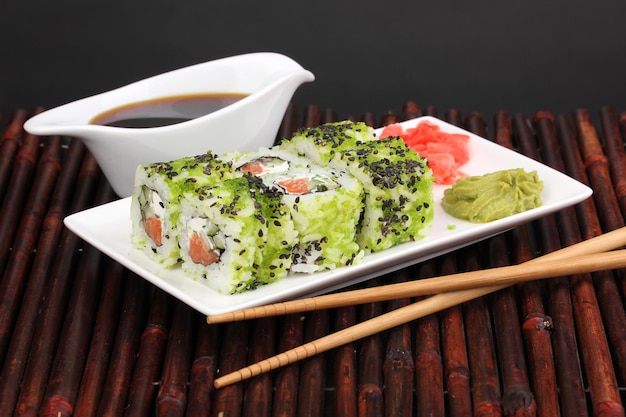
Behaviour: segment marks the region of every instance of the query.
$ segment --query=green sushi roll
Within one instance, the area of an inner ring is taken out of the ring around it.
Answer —
[[[136,171],[134,189],[131,199],[131,241],[133,246],[141,250],[150,257],[166,267],[174,266],[180,262],[177,231],[175,229],[177,218],[179,214],[179,199],[184,192],[199,186],[218,184],[226,179],[236,177],[231,164],[221,160],[211,152],[195,156],[187,157],[168,162],[155,163],[145,166],[139,166]]]
[[[296,168],[287,173],[270,178],[281,191],[285,205],[289,210],[298,235],[297,243],[294,247],[292,271],[310,273],[358,263],[364,254],[356,240],[359,220],[363,210],[363,187],[356,179],[344,173],[335,173],[323,168],[313,166],[306,168]]]
[[[348,174],[319,166],[306,159],[287,151],[281,147],[273,147],[232,157],[232,162],[235,170],[241,174],[252,173],[262,180],[266,186],[274,188],[282,197],[282,201],[289,213],[298,235],[297,241],[293,248],[291,271],[309,273],[355,264],[362,258],[363,254],[356,240],[359,219],[362,213],[364,192],[361,183]]]
[[[365,204],[358,237],[359,245],[366,251],[377,252],[405,242],[417,240],[425,235],[431,226],[434,215],[434,204],[433,189],[434,179],[425,159],[406,146],[402,138],[393,137],[385,139],[361,143],[357,148],[337,154],[329,164],[337,169],[348,172],[354,176],[363,184],[365,191]]]
[[[281,201],[281,197],[254,176],[246,175],[241,177],[227,180],[216,186],[202,186],[186,192],[180,202],[180,214],[178,218],[179,239],[183,270],[187,276],[204,283],[219,293],[229,294],[240,293],[283,278],[291,265],[291,252],[296,236],[291,220]]]
[[[322,165],[327,165],[337,154],[347,150],[352,149],[364,142],[372,141],[377,139],[374,132],[373,128],[362,122],[343,121],[339,122],[327,123],[316,127],[308,128],[304,128],[297,130],[291,138],[283,141],[279,147],[290,152],[305,156],[315,163]]]
[[[433,175],[424,158],[406,146],[404,141],[397,137],[378,140],[371,129],[365,124],[346,121],[322,125],[318,127],[297,131],[291,139],[283,141],[281,148],[291,150],[324,166],[348,173],[358,179],[363,185],[365,192],[363,216],[359,225],[358,241],[362,249],[369,252],[377,252],[408,241],[416,240],[424,236],[429,229],[434,216]]]

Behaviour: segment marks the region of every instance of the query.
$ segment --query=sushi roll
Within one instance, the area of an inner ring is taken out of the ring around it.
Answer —
[[[316,127],[298,129],[290,139],[283,140],[280,146],[284,150],[307,157],[319,165],[326,165],[334,158],[336,154],[350,149],[354,149],[359,143],[377,140],[373,128],[362,122],[342,121],[340,122],[327,123]]]
[[[176,227],[176,219],[179,213],[179,199],[184,192],[198,186],[217,184],[228,178],[234,178],[235,174],[230,163],[223,162],[210,152],[196,156],[182,158],[174,161],[154,163],[146,166],[139,166],[136,171],[134,189],[131,199],[131,241],[134,246],[165,267],[172,267],[180,262],[180,257]]]
[[[309,273],[354,264],[362,258],[363,254],[356,240],[358,224],[363,208],[363,188],[360,182],[348,174],[319,166],[278,146],[268,149],[263,149],[258,152],[244,154],[233,159],[234,170],[240,173],[252,173],[260,178],[266,186],[276,189],[289,213],[298,234],[297,242],[293,247],[291,271]]]
[[[362,214],[364,193],[361,183],[351,176],[344,173],[338,173],[315,166],[295,168],[284,174],[267,178],[280,190],[284,204],[288,209],[299,237],[292,253],[293,259],[292,271],[310,273],[357,263],[364,255],[356,240],[359,220]]]
[[[240,293],[284,278],[291,264],[291,252],[296,236],[291,220],[281,201],[281,197],[251,174],[227,180],[216,186],[202,186],[186,192],[181,200],[178,224],[182,268],[186,276],[204,283],[219,293],[228,294]]]
[[[424,236],[432,223],[434,215],[434,201],[433,192],[434,178],[426,160],[417,153],[406,146],[405,142],[399,137],[392,137],[379,140],[366,124],[346,121],[322,125],[318,127],[300,130],[292,138],[281,143],[280,148],[291,150],[337,172],[345,172],[355,177],[363,184],[365,195],[363,216],[359,225],[358,241],[362,250],[369,252],[377,252],[401,243],[418,239]]]
[[[336,169],[348,172],[354,176],[363,184],[365,191],[365,200],[364,211],[357,240],[362,248],[369,252],[377,252],[408,241],[412,241],[423,237],[429,229],[434,216],[434,201],[433,190],[434,178],[426,160],[414,151],[407,147],[403,140],[397,136],[384,139],[362,143],[355,149],[344,151],[331,160],[330,165]]]

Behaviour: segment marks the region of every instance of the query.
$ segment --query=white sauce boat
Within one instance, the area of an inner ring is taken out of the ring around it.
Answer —
[[[136,82],[113,90],[57,107],[34,116],[25,123],[24,129],[31,134],[70,136],[80,138],[96,159],[115,192],[122,197],[131,196],[137,165],[170,160],[204,153],[210,150],[218,154],[236,150],[241,151],[256,150],[262,146],[272,146],[288,105],[297,89],[302,83],[314,81],[314,75],[288,57],[275,53],[262,52],[241,55],[215,60],[172,71]],[[171,125],[146,128],[124,128],[90,124],[93,118],[112,109],[133,103],[167,97],[200,94],[204,93],[242,93],[248,96],[219,110],[191,120]]]

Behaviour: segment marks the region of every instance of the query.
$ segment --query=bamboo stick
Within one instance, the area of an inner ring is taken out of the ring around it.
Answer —
[[[169,338],[172,331],[172,317],[174,309],[174,300],[166,293],[156,288],[152,293],[148,318],[139,340],[137,360],[134,366],[132,381],[130,385],[127,403],[125,411],[125,417],[147,416],[152,409],[157,398],[157,394],[160,386],[157,384],[163,372],[165,356]]]
[[[527,367],[519,320],[520,315],[516,300],[516,289],[512,286],[493,294],[491,301],[492,302],[494,330],[499,361],[499,369],[502,376],[502,410],[505,415],[528,416],[535,416],[537,406],[532,392],[530,388],[527,373]],[[488,242],[491,262],[497,266],[508,264],[508,257],[505,252],[507,247],[507,235],[496,236]]]
[[[376,128],[379,127],[379,123],[377,117],[377,115],[372,112],[365,112],[360,120],[372,128]],[[358,121],[356,118],[354,121]]]
[[[297,409],[297,415],[308,415],[317,416],[324,415],[324,411],[326,406],[326,399],[325,392],[327,372],[327,357],[322,355],[305,358],[300,367],[300,376]],[[321,337],[329,333],[329,320],[330,312],[327,310],[318,310],[306,315],[304,327],[304,341],[308,343]]]
[[[198,335],[196,345],[195,357],[190,372],[189,399],[186,414],[187,417],[208,417],[213,406],[212,400],[214,392],[214,388],[213,383],[217,367],[219,354],[218,349],[220,339],[219,334],[220,326],[206,326],[203,318],[198,318]]]
[[[433,314],[417,320],[414,339],[415,351],[415,407],[418,416],[444,417],[446,409],[444,399],[443,367],[439,315]],[[434,275],[436,269],[435,260],[433,259],[419,264],[417,275],[421,277]]]
[[[591,122],[589,114],[585,111],[579,110],[575,115],[574,123],[578,137],[579,146],[582,150],[587,174],[591,185],[594,189],[594,198],[597,210],[593,206],[588,209],[596,214],[591,217],[589,223],[584,225],[587,229],[587,235],[594,236],[600,234],[603,230],[613,230],[620,227],[625,223],[620,211],[614,189],[599,183],[609,177],[609,168],[607,159],[602,152],[602,146]],[[615,274],[602,272],[593,274],[594,283],[603,317],[604,327],[612,349],[616,349],[616,371],[620,373],[620,377],[626,378],[626,363],[620,353],[626,355],[626,348],[622,341],[626,339],[626,312],[619,293],[621,287],[623,296],[625,292],[624,287],[625,279],[622,274],[618,274],[621,286],[617,285]]]
[[[28,360],[32,340],[38,325],[37,317],[40,311],[40,304],[45,292],[45,286],[57,256],[58,246],[64,229],[63,216],[67,212],[77,175],[83,159],[84,145],[79,141],[73,141],[70,146],[65,156],[65,160],[54,191],[49,208],[43,223],[37,246],[36,254],[31,267],[26,288],[15,325],[20,330],[11,337],[11,333],[3,330],[0,334],[0,345],[6,353],[0,380],[0,403],[8,410],[13,410],[17,401],[21,383]]]
[[[19,307],[24,291],[30,264],[35,256],[34,250],[36,247],[39,234],[60,169],[61,149],[60,139],[56,137],[49,141],[44,150],[38,165],[35,181],[19,225],[18,230],[8,262],[8,266],[0,283],[0,341],[0,358],[4,358],[8,347],[11,330],[15,322]]]
[[[411,329],[407,322],[388,330],[386,349],[383,365],[383,371],[385,391],[385,415],[413,415],[413,398],[415,365],[412,352]],[[394,311],[410,304],[411,300],[408,296],[392,300],[387,303],[387,311]],[[414,271],[406,269],[391,274],[392,282],[403,283],[410,278]]]
[[[472,408],[469,363],[467,352],[467,345],[461,306],[457,305],[441,311],[442,347],[445,383],[448,393],[448,404],[451,415],[472,415]],[[457,258],[455,253],[450,253],[443,256],[440,273],[445,275],[457,272]]]
[[[502,408],[504,415],[514,415],[520,417],[528,417],[536,415],[537,405],[529,384],[525,354],[519,319],[520,313],[516,297],[516,288],[512,286],[493,294],[492,299],[493,319],[499,360],[502,377]],[[505,233],[488,240],[488,251],[492,266],[498,267],[507,265],[511,263],[508,253],[511,233]],[[499,111],[494,118],[495,142],[502,146],[513,149],[511,121],[507,112]]]
[[[267,416],[271,415],[273,383],[272,378],[268,375],[264,375],[251,381],[245,388],[245,392],[244,396],[246,400],[243,405],[242,416],[245,417]],[[251,335],[253,342],[250,347],[248,358],[248,362],[256,362],[275,353],[276,325],[275,320],[267,319],[260,319],[254,325]]]
[[[322,113],[321,117],[322,123],[325,123],[336,122],[339,120],[337,111],[331,108],[325,108]]]
[[[604,139],[602,142],[604,146],[605,152],[610,162],[609,165],[613,185],[622,214],[626,214],[626,179],[626,151],[624,148],[624,141],[620,130],[620,126],[613,108],[606,106],[600,109],[601,132]]]
[[[438,117],[439,113],[437,108],[432,105],[428,105],[424,110],[424,115],[435,117]],[[447,116],[446,119],[448,119]]]
[[[250,346],[249,333],[250,322],[237,322],[226,327],[223,337],[221,347],[219,368],[221,373],[227,373],[232,372],[245,364],[248,350],[248,346]],[[242,384],[236,384],[215,392],[212,413],[215,416],[222,416],[239,415],[244,401]],[[293,390],[297,385],[290,387]]]
[[[500,386],[495,349],[492,333],[491,318],[486,305],[486,297],[478,297],[466,302],[462,308],[467,338],[467,352],[470,365],[470,375],[472,391],[473,415],[500,415],[502,409]],[[461,251],[466,255],[462,257],[467,268],[479,268],[478,255],[478,248],[473,246]]]
[[[128,395],[142,331],[145,327],[146,311],[148,300],[148,286],[146,282],[136,275],[129,272],[127,276],[121,308],[120,318],[109,364],[108,371],[98,405],[97,416],[117,416],[122,415],[128,402]]]
[[[594,196],[597,201],[601,201],[604,207],[599,211],[600,219],[604,226],[604,230],[613,230],[624,226],[624,221],[622,217],[614,215],[620,212],[620,208],[612,185],[608,159],[604,153],[596,130],[587,111],[583,109],[578,109],[574,115],[574,122],[578,137],[578,142],[581,150],[590,184],[594,191]]]
[[[319,107],[315,105],[308,105],[304,111],[302,128],[310,128],[318,126],[322,123],[321,115],[321,111]]]
[[[166,417],[184,415],[187,403],[187,386],[192,354],[192,341],[195,335],[194,329],[192,325],[195,314],[190,307],[181,302],[177,302],[174,308],[174,315],[169,336],[160,384],[156,402],[157,415]]]
[[[25,205],[27,201],[28,193],[36,171],[41,141],[40,137],[28,134],[24,136],[23,140],[15,159],[11,178],[7,187],[7,191],[0,207],[1,216],[0,217],[0,274],[2,274],[9,258],[9,251],[17,229]]]
[[[422,112],[420,107],[418,103],[413,101],[407,101],[409,102],[405,102],[405,103],[402,107],[403,119],[408,120],[416,118],[422,116]]]
[[[527,294],[532,303],[532,310],[525,314],[528,318],[524,325],[524,332],[528,339],[528,346],[533,345],[530,349],[533,354],[533,370],[535,386],[541,387],[535,390],[542,396],[539,409],[541,415],[550,415],[560,411],[559,397],[570,398],[572,390],[568,388],[561,392],[558,387],[563,380],[563,366],[556,360],[561,343],[553,347],[552,330],[555,325],[552,318],[548,313],[552,314],[551,308],[554,304],[554,297],[549,298],[544,308],[543,293],[548,291],[543,283],[539,283]],[[536,135],[536,131],[529,120],[524,115],[517,115],[515,119],[518,129],[518,137],[517,144],[521,152],[526,154],[536,160],[540,160]],[[538,248],[543,246],[543,252],[550,252],[559,247],[554,240],[545,237],[550,231],[556,234],[554,220],[552,216],[537,220],[535,231],[539,234],[539,238],[535,239]],[[571,329],[568,323],[564,323],[564,333],[568,333]],[[578,401],[584,398],[577,398],[573,402],[581,408],[585,408]],[[553,314],[557,314],[561,309],[557,308]],[[573,385],[577,385],[575,381]]]
[[[397,123],[401,123],[402,119],[395,111],[391,110],[388,111],[382,116],[380,124],[381,125],[377,127],[382,127],[393,124]]]
[[[459,127],[464,127],[463,122],[462,114],[461,113],[458,109],[452,108],[448,110],[447,110],[445,114],[445,119],[446,121]],[[437,113],[436,114],[436,109],[432,109],[430,110],[434,113],[431,115],[436,117]]]
[[[278,372],[275,378],[275,391],[273,409],[281,410],[281,414],[286,416],[295,415],[306,415],[309,410],[324,409],[324,400],[314,402],[310,399],[319,399],[321,390],[317,387],[323,387],[325,379],[325,368],[319,373],[319,365],[325,363],[323,358],[314,358],[318,360],[301,365],[293,364],[285,367]],[[304,329],[302,316],[296,314],[285,316],[281,322],[277,347],[278,351],[289,350],[303,343],[306,330]],[[319,324],[325,325],[326,321],[321,314],[322,319]],[[311,319],[306,317],[306,326],[310,325]],[[313,370],[308,369],[309,365]],[[310,366],[312,362],[315,366]]]
[[[383,414],[384,399],[383,392],[382,365],[383,359],[382,336],[378,333],[370,336],[361,341],[359,355],[358,406],[358,411],[360,416],[378,416]],[[360,321],[368,320],[382,313],[382,303],[368,303],[360,307]],[[374,279],[365,284],[371,286],[379,285],[379,279]]]
[[[551,335],[559,386],[559,394],[561,398],[561,410],[565,415],[580,416],[586,415],[587,404],[579,361],[578,343],[576,333],[569,277],[560,277],[546,283],[548,308],[555,327],[561,330]],[[537,135],[539,146],[535,145],[535,149],[539,147],[542,150],[540,160],[558,170],[563,171],[553,118],[551,114],[543,112],[536,115],[533,122]],[[539,228],[545,250],[552,251],[561,247],[561,241],[566,239],[557,224],[557,220],[576,222],[576,217],[573,207],[568,208],[545,218]]]
[[[119,317],[119,309],[125,275],[125,269],[118,263],[111,260],[106,263],[99,300],[99,306],[89,350],[73,415],[84,417],[94,417],[97,411],[100,398],[103,388],[110,359]]]
[[[560,412],[555,361],[551,341],[552,319],[546,314],[543,297],[543,285],[539,282],[528,282],[520,285],[520,298],[523,321],[522,326],[522,333],[528,355],[529,371],[531,382],[539,416],[545,416],[558,415]],[[515,241],[512,246],[516,248],[514,252],[516,263],[524,262],[532,258],[533,250],[539,251],[537,239],[530,240],[537,228],[535,222],[517,229],[514,237]],[[516,114],[513,118],[515,145],[532,143],[535,139],[533,130],[527,118],[521,114]],[[527,146],[528,150],[535,153],[537,147]]]
[[[65,255],[56,258],[46,290],[46,295],[41,301],[40,311],[37,326],[23,380],[16,408],[16,414],[30,415],[39,408],[45,392],[40,388],[45,385],[52,365],[53,357],[60,335],[60,331],[71,287],[76,257],[82,241],[75,235],[64,228],[59,249]],[[72,205],[72,210],[82,210],[92,203],[94,193],[97,187],[100,172],[97,163],[90,153],[86,153],[77,182],[76,195]]]
[[[335,400],[334,415],[340,415],[348,417],[357,417],[357,375],[355,350],[356,346],[352,343],[348,343],[338,348],[335,352],[334,365],[334,372]],[[335,311],[335,323],[334,330],[340,330],[352,326],[356,321],[356,310],[354,306],[349,306],[340,308]]]
[[[105,256],[93,247],[89,246],[82,252],[73,282],[62,329],[40,411],[41,416],[59,417],[72,415],[87,355],[90,340],[96,315],[96,305],[93,301],[97,296],[102,279],[100,266]],[[114,195],[112,190],[106,181],[102,179],[96,204],[103,204],[111,200]]]
[[[22,109],[17,109],[0,137],[0,197],[0,204],[7,193],[7,189],[12,173],[14,161],[19,148],[23,132],[22,126],[26,119],[27,115],[26,111]]]

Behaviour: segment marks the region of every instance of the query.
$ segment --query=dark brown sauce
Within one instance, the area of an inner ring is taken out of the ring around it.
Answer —
[[[237,93],[211,93],[207,94],[201,94],[174,96],[133,103],[117,107],[102,113],[92,119],[89,124],[131,128],[145,128],[171,125],[191,120],[216,111],[247,97],[247,94]]]

